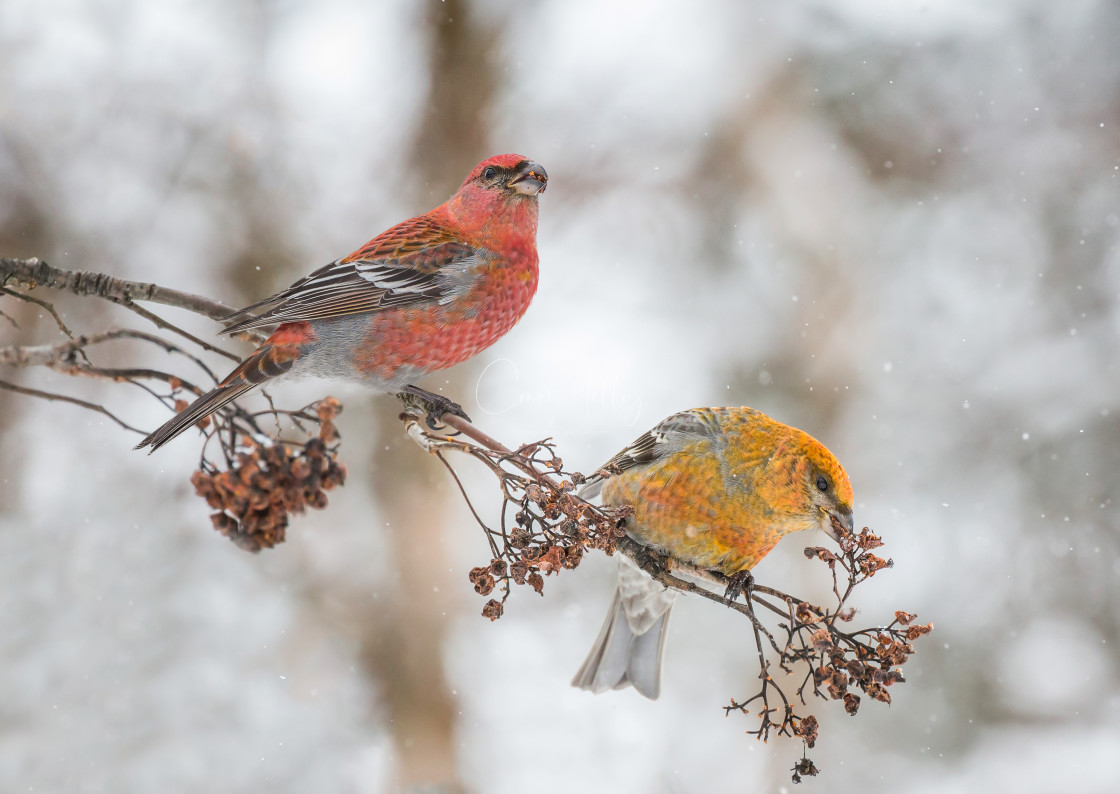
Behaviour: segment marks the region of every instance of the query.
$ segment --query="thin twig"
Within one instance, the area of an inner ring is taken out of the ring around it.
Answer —
[[[240,357],[201,339],[150,311],[140,306],[130,299],[109,297],[109,300],[128,309],[162,329],[170,331],[179,335],[206,350],[216,353],[236,362],[241,361]]]
[[[6,287],[0,287],[0,294],[5,294],[37,305],[44,309],[51,315],[60,331],[68,338],[73,339],[73,334],[66,324],[55,309],[53,305],[36,297],[16,292]]]
[[[39,398],[49,401],[56,401],[70,403],[104,415],[124,429],[143,435],[143,431],[128,424],[101,405],[65,395],[28,388],[19,386],[6,381],[0,380],[0,388],[20,394]]]

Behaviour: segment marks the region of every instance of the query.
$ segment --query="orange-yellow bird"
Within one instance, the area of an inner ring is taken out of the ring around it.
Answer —
[[[751,570],[787,533],[819,527],[832,536],[831,518],[852,529],[852,488],[844,468],[827,448],[808,434],[746,407],[690,409],[670,416],[619,453],[603,467],[606,473],[591,479],[580,495],[589,499],[600,493],[605,506],[630,506],[634,511],[625,528],[631,538],[679,561],[730,576]],[[632,685],[643,695],[654,700],[659,694],[661,661],[669,612],[677,592],[655,582],[628,559],[620,556],[618,585],[606,621],[590,653],[572,683],[597,693]]]

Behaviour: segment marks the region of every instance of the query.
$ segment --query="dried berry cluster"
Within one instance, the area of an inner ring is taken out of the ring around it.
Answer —
[[[854,617],[854,609],[838,610],[830,616],[803,602],[798,605],[793,635],[801,639],[801,646],[791,650],[790,660],[806,659],[812,669],[814,694],[843,701],[846,711],[853,716],[858,710],[861,699],[851,688],[856,687],[873,699],[889,704],[891,699],[886,687],[905,681],[899,669],[915,651],[911,641],[932,630],[932,625],[910,625],[917,616],[897,610],[894,622],[884,629],[870,629],[849,633],[838,630],[835,621],[850,622]],[[880,547],[883,542],[866,528],[856,536],[840,527],[838,531],[841,556],[819,546],[805,549],[806,556],[827,562],[833,573],[835,590],[840,598],[836,576],[838,563],[849,575],[848,594],[856,584],[893,564],[871,553],[871,549]],[[812,630],[809,641],[805,643],[803,633]]]
[[[887,686],[905,681],[899,668],[916,651],[910,641],[932,630],[932,624],[907,626],[915,616],[898,611],[894,622],[887,628],[877,632],[861,632],[850,635],[821,628],[813,633],[813,645],[820,653],[812,660],[814,693],[825,692],[830,699],[843,700],[846,712],[852,715],[857,713],[861,699],[850,688],[856,686],[871,698],[888,704],[892,701]],[[856,639],[859,634],[873,635],[874,644],[867,644]],[[895,626],[906,627],[904,632]]]
[[[856,586],[893,563],[872,553],[883,542],[866,528],[856,535],[833,521],[833,528],[840,547],[840,555],[822,547],[805,548],[806,557],[823,561],[831,568],[836,606],[830,610],[785,596],[789,622],[779,624],[786,634],[785,643],[779,650],[778,667],[792,676],[800,663],[805,665],[802,680],[795,693],[802,706],[806,704],[806,691],[824,699],[841,700],[849,716],[857,714],[861,701],[860,692],[875,700],[890,704],[889,686],[904,681],[900,668],[915,651],[912,641],[932,631],[932,624],[913,624],[917,615],[897,610],[893,621],[885,627],[846,631],[840,626],[854,621],[856,610],[844,605]],[[766,675],[760,692],[742,704],[734,701],[724,710],[748,713],[746,706],[755,701],[761,701],[759,730],[749,732],[765,740],[770,731],[800,737],[808,748],[813,748],[818,737],[819,724],[815,715],[800,716],[779,684]],[[793,769],[793,782],[800,782],[802,776],[816,774],[816,767],[804,756]],[[777,612],[779,610],[755,594],[755,601]],[[839,572],[843,571],[847,579],[842,593]],[[771,706],[772,695],[781,700],[781,707]]]
[[[341,410],[340,404],[332,397],[314,404],[315,416],[303,412],[300,418],[318,423],[318,433],[302,442],[275,441],[265,447],[248,435],[238,434],[228,468],[222,472],[206,463],[192,474],[191,481],[197,493],[216,511],[210,516],[214,527],[241,548],[253,552],[272,547],[284,541],[290,514],[301,514],[309,507],[322,510],[327,504],[326,491],[345,483],[346,469],[338,460],[338,433],[333,421]]]
[[[489,565],[470,569],[469,578],[479,595],[488,596],[497,588],[501,591],[500,598],[489,599],[481,613],[492,621],[501,617],[513,583],[528,586],[543,596],[544,576],[578,566],[586,548],[601,550],[608,554],[613,554],[615,539],[622,536],[620,526],[627,512],[592,506],[574,494],[576,487],[585,481],[579,473],[566,473],[550,442],[544,441],[522,447],[517,454],[529,465],[518,472],[500,468],[501,456],[491,453],[496,469],[501,472],[504,501],[499,530],[486,529],[493,557]],[[548,475],[529,475],[526,471],[535,464],[564,479],[558,482]],[[512,526],[508,525],[507,515],[515,509]]]

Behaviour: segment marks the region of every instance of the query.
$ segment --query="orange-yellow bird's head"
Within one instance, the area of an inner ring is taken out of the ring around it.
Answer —
[[[728,443],[721,454],[734,479],[743,483],[745,490],[739,524],[761,528],[768,524],[780,534],[807,529],[819,528],[835,538],[832,517],[849,530],[853,527],[853,493],[847,474],[835,456],[820,442],[804,431],[784,424],[754,409],[740,408],[706,409],[718,423]]]
[[[800,437],[793,466],[795,487],[800,485],[801,503],[805,517],[832,537],[837,538],[831,520],[834,516],[839,523],[849,531],[853,531],[853,492],[847,473],[832,453],[816,439],[801,431],[791,428],[796,436]]]

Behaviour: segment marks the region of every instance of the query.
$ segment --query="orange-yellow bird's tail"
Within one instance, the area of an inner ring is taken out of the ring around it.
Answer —
[[[677,593],[657,583],[627,558],[620,556],[618,585],[604,624],[588,656],[572,681],[573,686],[599,693],[632,685],[643,696],[654,700],[659,696],[661,666],[669,614]]]

